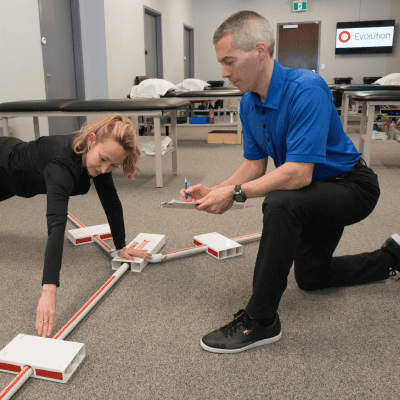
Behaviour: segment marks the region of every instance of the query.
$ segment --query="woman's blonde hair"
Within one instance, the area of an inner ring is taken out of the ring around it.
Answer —
[[[87,126],[83,127],[78,135],[74,139],[72,147],[75,153],[80,154],[85,154],[88,150],[88,138],[91,133],[95,133],[97,141],[103,142],[109,139],[114,139],[116,142],[121,144],[124,150],[126,150],[128,154],[122,164],[123,172],[125,177],[133,178],[135,171],[140,171],[136,164],[141,153],[137,145],[137,139],[136,132],[129,118],[124,118],[119,114],[111,114]]]

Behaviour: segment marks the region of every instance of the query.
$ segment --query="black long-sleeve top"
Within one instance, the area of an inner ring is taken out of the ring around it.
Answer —
[[[122,207],[114,185],[111,172],[92,178],[88,175],[86,168],[82,167],[82,156],[75,153],[72,148],[73,135],[62,135],[41,137],[35,141],[25,142],[15,138],[0,138],[0,166],[6,169],[11,179],[13,186],[12,190],[18,196],[28,198],[41,194],[47,194],[47,213],[48,239],[45,253],[43,277],[42,284],[60,284],[60,273],[67,216],[69,197],[85,194],[89,191],[92,179],[109,223],[115,246],[119,249],[125,247],[125,231]]]

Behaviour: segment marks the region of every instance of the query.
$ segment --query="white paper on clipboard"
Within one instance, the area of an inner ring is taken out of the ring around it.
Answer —
[[[187,202],[176,200],[172,200],[169,202],[164,202],[160,204],[161,209],[162,208],[171,208],[190,209],[195,209],[197,205],[200,205],[197,203]],[[247,205],[243,203],[234,203],[231,208],[232,209],[243,209],[248,208],[248,205]]]

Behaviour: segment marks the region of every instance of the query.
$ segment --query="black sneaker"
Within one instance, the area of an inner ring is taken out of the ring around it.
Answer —
[[[391,270],[390,276],[392,276],[396,275],[396,271],[400,272],[400,236],[397,234],[393,234],[392,236],[385,241],[381,248],[382,250],[391,254],[394,258],[396,262],[396,266],[392,269]]]
[[[275,342],[281,339],[281,326],[278,314],[277,314],[274,322],[271,326],[265,327],[261,326],[257,320],[253,320],[246,314],[245,310],[240,310],[235,316],[232,322],[225,326],[204,336],[200,342],[202,348],[208,351],[218,353],[237,353],[258,346]]]

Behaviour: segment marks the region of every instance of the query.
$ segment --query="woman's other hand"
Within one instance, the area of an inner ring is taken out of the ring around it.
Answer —
[[[148,258],[152,259],[151,253],[149,253],[145,250],[140,250],[132,248],[125,248],[120,251],[119,256],[125,259],[134,259],[134,257],[138,257],[143,258],[146,262]]]

